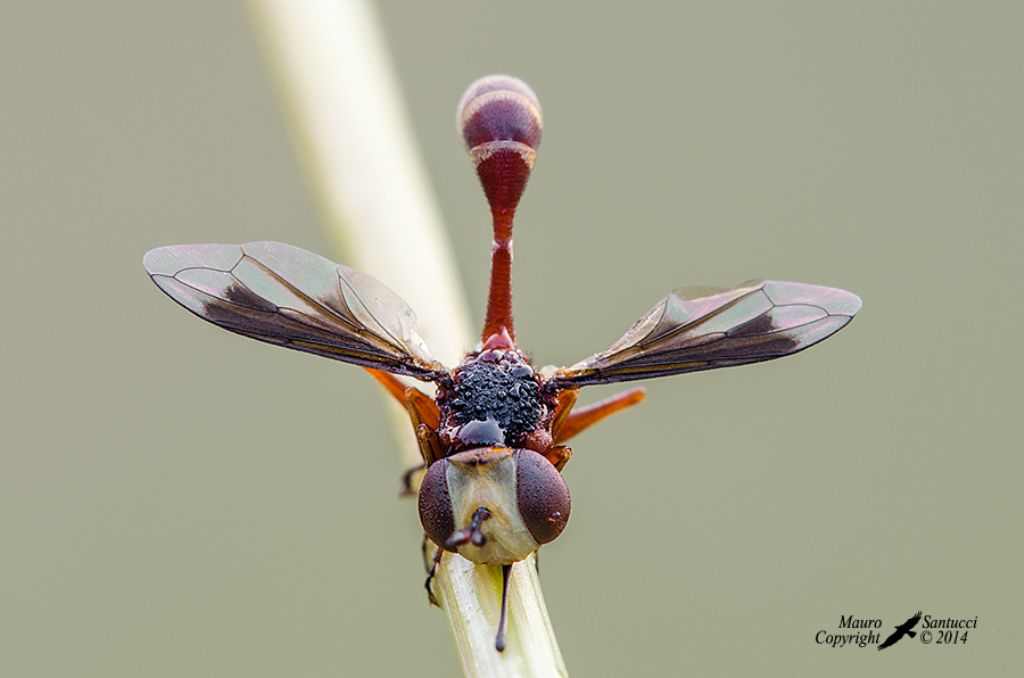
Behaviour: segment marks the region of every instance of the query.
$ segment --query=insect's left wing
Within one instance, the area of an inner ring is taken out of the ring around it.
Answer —
[[[551,376],[556,385],[571,388],[588,385],[642,379],[758,362],[792,354],[816,344],[844,327],[861,307],[861,300],[852,293],[837,289],[793,282],[761,281],[746,284],[733,290],[692,298],[680,291],[670,293],[609,348],[570,367],[555,370]]]
[[[373,277],[293,246],[274,242],[255,242],[242,245],[200,244],[161,247],[147,252],[142,263],[154,282],[171,298],[203,319],[244,336],[354,364],[427,380],[433,379],[444,367],[432,358],[415,330],[416,316],[410,307],[397,295]]]

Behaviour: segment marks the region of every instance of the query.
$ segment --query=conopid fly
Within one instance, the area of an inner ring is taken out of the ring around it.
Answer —
[[[510,566],[558,537],[569,519],[570,495],[560,473],[572,453],[564,443],[589,426],[643,399],[643,389],[632,389],[592,405],[574,409],[578,390],[585,386],[650,378],[764,361],[796,353],[841,330],[861,308],[860,298],[843,290],[792,282],[760,281],[694,298],[676,291],[662,299],[609,348],[568,367],[535,369],[516,343],[511,300],[512,229],[514,215],[532,169],[542,129],[539,101],[525,82],[506,76],[489,76],[470,85],[458,108],[458,124],[493,214],[493,238],[489,295],[480,345],[453,369],[434,361],[415,329],[415,314],[396,294],[372,277],[295,247],[270,241],[238,245],[181,245],[158,248],[146,253],[143,264],[155,283],[169,296],[201,318],[248,337],[362,366],[370,371],[408,409],[426,469],[419,491],[419,512],[424,533],[437,547],[426,588],[444,552],[454,552],[478,564],[503,565],[505,588],[496,646],[503,650]],[[401,375],[436,384],[435,398],[403,384],[392,375]]]

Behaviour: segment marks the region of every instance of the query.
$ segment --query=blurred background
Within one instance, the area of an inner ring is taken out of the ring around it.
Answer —
[[[486,206],[453,126],[454,107],[466,84],[486,72],[511,72],[532,84],[545,109],[545,139],[517,221],[515,294],[520,341],[539,363],[568,364],[608,345],[670,288],[693,284],[730,285],[756,276],[850,288],[864,298],[864,311],[848,329],[821,346],[786,361],[650,382],[648,402],[579,437],[566,474],[574,499],[572,524],[541,558],[546,598],[568,668],[573,675],[1007,675],[1020,673],[1021,474],[1019,313],[1024,139],[1019,3],[693,3],[615,9],[589,3],[518,2],[514,7],[480,4],[382,3],[379,18],[475,318],[482,319],[490,240]],[[444,615],[425,604],[414,506],[395,497],[400,466],[378,387],[359,369],[241,339],[195,320],[160,294],[140,267],[144,250],[169,243],[282,240],[344,260],[328,243],[249,10],[233,3],[5,3],[0,10],[0,246],[5,253],[0,478],[0,676],[251,676],[454,675],[459,671]],[[966,645],[934,646],[906,640],[885,652],[816,645],[815,633],[836,630],[841,614],[883,619],[885,631],[920,609],[934,616],[979,617]]]

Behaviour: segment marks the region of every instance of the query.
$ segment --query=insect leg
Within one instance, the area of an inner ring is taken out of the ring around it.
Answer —
[[[424,533],[422,538],[421,547],[421,559],[422,559],[425,571],[429,574],[430,568],[427,555],[429,541],[428,536]]]
[[[435,605],[439,605],[431,587],[432,580],[436,574],[444,549],[455,550],[458,546],[469,543],[481,548],[486,542],[486,538],[481,529],[482,523],[490,518],[492,514],[485,506],[479,506],[473,514],[469,526],[455,531],[448,537],[443,548],[439,547],[435,553],[425,583],[428,594],[428,600]],[[426,547],[426,537],[424,537],[424,550]]]
[[[556,468],[560,473],[572,455],[572,449],[566,446],[554,446],[547,451],[544,455]]]
[[[440,415],[436,404],[430,396],[414,387],[407,386],[392,374],[372,368],[363,368],[382,385],[403,408],[416,411],[415,423],[425,423],[432,428],[436,429],[439,424]]]
[[[425,466],[429,466],[433,462],[444,457],[444,450],[437,433],[440,415],[436,403],[425,394],[417,389],[411,387],[405,390],[405,401],[406,409],[412,422]]]
[[[413,494],[412,477],[419,469],[428,467],[432,462],[444,457],[444,450],[436,431],[439,424],[439,416],[436,405],[428,396],[417,389],[410,387],[404,391],[404,403],[414,429],[421,455],[424,462],[421,466],[410,468],[402,476],[402,491],[399,496],[409,496]]]
[[[561,391],[557,395],[557,402],[552,416],[551,431],[553,437],[557,438],[561,429],[575,404],[579,393],[578,389],[566,389]]]
[[[403,404],[410,413],[411,418],[418,423],[423,423],[432,429],[436,430],[439,426],[440,422],[440,413],[435,401],[427,394],[414,387],[407,387],[404,392],[404,397]]]
[[[418,488],[418,483],[414,484],[414,479],[417,474],[427,468],[431,463],[444,456],[440,441],[435,431],[424,424],[417,424],[416,429],[416,437],[420,452],[424,462],[409,468],[401,474],[399,497],[405,497],[414,496]]]
[[[594,424],[617,412],[642,402],[646,394],[646,389],[638,387],[627,390],[595,403],[580,408],[567,416],[555,436],[555,444],[565,442]]]
[[[430,605],[439,606],[439,603],[433,592],[431,585],[432,581],[435,576],[444,551],[442,548],[438,547],[432,559],[432,564],[428,570],[426,579],[424,584],[428,594],[428,601]],[[426,547],[426,538],[424,538],[424,556]]]
[[[444,450],[436,431],[425,424],[418,424],[416,428],[416,434],[421,453],[424,459],[424,466],[428,466],[439,459],[444,458]]]
[[[404,407],[406,403],[405,393],[407,386],[392,374],[379,370],[371,368],[364,368],[368,374],[376,380]]]
[[[503,652],[506,645],[506,628],[507,620],[509,580],[511,571],[511,564],[502,565],[502,594],[501,609],[498,629],[495,641],[495,647],[498,652]]]
[[[367,372],[381,384],[408,412],[419,443],[421,454],[425,462],[424,467],[433,461],[444,456],[436,431],[439,425],[440,415],[436,404],[431,397],[414,387],[408,387],[393,375],[377,369],[365,368]],[[402,477],[402,489],[400,496],[412,495],[411,477],[418,467],[405,471]],[[433,437],[419,430],[421,426],[428,428]]]
[[[405,497],[414,496],[416,493],[413,483],[413,478],[417,473],[426,469],[426,463],[422,463],[409,468],[402,474],[400,482],[401,487],[399,497]],[[421,445],[421,454],[423,454],[423,450]],[[419,442],[419,435],[417,437]]]

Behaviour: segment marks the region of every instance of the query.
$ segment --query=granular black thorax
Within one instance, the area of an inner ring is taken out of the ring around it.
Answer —
[[[484,429],[473,422],[492,422],[502,429],[504,445],[515,445],[526,435],[538,427],[544,414],[539,385],[533,369],[515,353],[508,351],[489,351],[466,362],[456,370],[451,391],[445,399],[455,424],[465,431]]]

